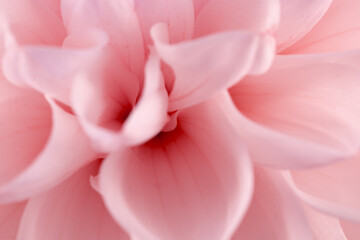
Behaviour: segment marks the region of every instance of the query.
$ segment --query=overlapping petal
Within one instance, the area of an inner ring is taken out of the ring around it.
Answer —
[[[176,44],[168,44],[168,34],[166,25],[162,24],[158,24],[152,30],[152,35],[156,49],[162,59],[174,70],[175,76],[175,82],[170,94],[170,111],[191,106],[209,98],[218,92],[225,89],[239,81],[245,74],[263,72],[268,69],[273,58],[274,50],[274,42],[271,36],[260,34],[254,34],[250,32],[236,31],[221,33],[210,36]]]
[[[359,181],[359,176],[360,158],[358,156],[350,160],[344,161],[324,167],[320,168],[301,171],[295,171],[291,174],[294,185],[293,186],[300,197],[308,204],[322,212],[353,221],[360,222],[360,199],[359,188],[357,184],[353,184]]]
[[[22,202],[18,203],[14,203],[5,205],[0,205],[0,238],[3,240],[12,240],[16,239],[18,231],[24,208],[25,208],[26,202]]]
[[[293,44],[300,39],[310,31],[319,21],[324,15],[328,9],[333,0],[294,0],[290,1],[284,0],[280,0],[281,10],[280,23],[276,33],[278,47],[278,51],[280,52]]]
[[[115,0],[109,0],[105,1],[101,0],[82,0],[78,1],[66,0],[61,0],[61,6],[62,14],[66,28],[71,33],[81,32],[83,29],[92,28],[99,28],[106,31],[109,36],[111,44],[118,55],[124,66],[130,69],[132,73],[138,76],[142,76],[145,59],[145,53],[142,32],[134,7],[134,2],[131,0],[125,0],[121,1]]]
[[[147,63],[145,71],[145,85],[141,96],[137,104],[136,102],[138,86],[134,85],[136,81],[129,72],[123,72],[119,79],[114,79],[106,85],[103,79],[95,79],[95,81],[80,78],[74,87],[72,99],[75,112],[79,115],[82,124],[85,130],[98,148],[107,152],[115,149],[123,144],[128,145],[133,145],[145,142],[154,136],[159,133],[168,120],[167,112],[168,104],[168,98],[160,68],[160,61],[156,55],[151,55]]]
[[[6,48],[3,60],[3,70],[8,80],[18,85],[26,85],[45,93],[69,105],[69,100],[70,88],[73,83],[75,76],[81,71],[92,71],[91,67],[94,67],[95,61],[101,56],[103,48],[107,42],[107,37],[105,33],[97,29],[92,29],[87,31],[79,32],[73,35],[69,35],[64,42],[64,47],[28,46],[23,47],[14,42]]]
[[[299,200],[293,192],[280,172],[257,167],[255,170],[255,179],[254,195],[250,206],[244,218],[233,237],[232,240],[240,240],[244,239],[249,240],[257,240],[261,239],[274,240],[287,240],[312,239],[312,231],[308,223],[305,212],[301,205]]]
[[[107,211],[101,198],[95,190],[91,188],[90,181],[90,176],[97,174],[99,162],[97,161],[79,171],[58,186],[47,192],[32,198],[26,206],[19,230],[18,240],[47,240],[51,239],[82,240],[126,240],[130,239],[126,233],[116,224]]]
[[[100,174],[100,190],[109,210],[117,221],[132,235],[137,239],[227,239],[232,235],[245,212],[251,197],[252,185],[252,172],[249,160],[241,140],[223,113],[221,100],[216,99],[187,109],[179,113],[177,128],[172,131],[160,134],[149,142],[142,146],[120,150],[111,154],[104,162]]]
[[[331,52],[360,49],[360,18],[359,14],[360,8],[360,3],[356,0],[333,0],[332,3],[324,16],[314,27],[310,32],[294,45],[287,49],[282,53],[287,54],[308,53]],[[316,2],[322,2],[321,0]]]
[[[135,4],[135,9],[138,15],[140,23],[142,27],[145,40],[147,43],[151,43],[150,34],[150,30],[152,26],[160,22],[166,23],[169,28],[169,38],[171,43],[178,42],[183,40],[187,40],[191,38],[193,34],[194,22],[194,13],[193,4],[192,0],[173,1],[171,0],[158,0],[148,1],[138,0],[134,0]]]
[[[230,0],[210,0],[202,7],[201,11],[197,14],[195,22],[195,37],[198,37],[218,32],[234,30],[239,30],[257,32],[272,32],[278,24],[279,18],[279,10],[280,8],[278,0],[240,0],[236,1]]]
[[[288,58],[292,63],[283,68],[275,62],[272,70],[262,76],[256,77],[250,77],[242,81],[229,91],[239,111],[248,118],[240,117],[238,121],[254,160],[263,164],[283,168],[301,168],[315,166],[345,159],[356,154],[359,144],[360,131],[359,127],[360,113],[358,103],[360,94],[358,86],[359,70],[354,64],[340,64],[336,61],[332,62],[323,61],[319,59],[307,62],[306,58],[300,57]],[[287,58],[283,58],[284,63]],[[261,145],[261,151],[258,150]]]
[[[5,172],[2,175],[3,181],[0,187],[0,203],[18,201],[35,195],[54,186],[59,183],[79,168],[97,158],[97,153],[92,150],[90,143],[74,116],[66,112],[54,103],[50,101],[52,110],[52,117],[46,115],[47,125],[41,122],[43,121],[40,114],[36,119],[34,112],[35,108],[32,108],[32,113],[27,120],[33,125],[28,125],[28,128],[23,129],[13,132],[14,140],[1,145],[4,156],[1,170]],[[18,113],[14,116],[20,117],[21,113],[26,114],[26,111],[19,110],[20,104],[16,109],[12,109]],[[40,111],[48,111],[46,106],[38,106],[34,105],[34,107],[38,107]],[[16,129],[9,124],[5,126],[11,131]],[[50,134],[48,137],[49,125],[52,118],[52,124]],[[12,120],[16,123],[16,118],[10,119],[6,116],[1,120],[6,119]],[[24,127],[22,124],[15,124],[14,127]],[[26,99],[25,102],[31,102],[31,99]],[[6,134],[6,131],[2,131],[1,134]],[[33,124],[38,120],[38,125]],[[13,160],[9,165],[9,159]]]

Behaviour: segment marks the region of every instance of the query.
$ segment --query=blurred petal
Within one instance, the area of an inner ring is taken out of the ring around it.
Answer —
[[[273,58],[274,50],[274,42],[272,38],[266,35],[258,35],[248,32],[236,31],[217,34],[182,43],[169,45],[167,37],[168,35],[166,25],[158,24],[152,30],[152,35],[156,49],[160,56],[174,71],[176,79],[170,95],[170,111],[175,110],[193,105],[207,99],[216,93],[229,87],[241,79],[245,74],[252,73],[260,73],[266,70],[270,65]]]
[[[128,240],[129,238],[125,232],[116,224],[107,211],[100,196],[91,188],[89,180],[91,175],[96,175],[100,162],[96,162],[80,170],[64,182],[55,188],[41,195],[32,198],[29,202],[25,209],[23,218],[20,226],[18,239],[35,240],[47,240],[56,238],[70,240],[97,240],[101,239],[108,240]]]
[[[124,78],[118,82],[113,82],[114,87],[108,86],[103,94],[96,82],[92,82],[87,79],[79,79],[75,85],[72,98],[74,107],[86,132],[92,139],[97,147],[102,150],[107,152],[117,148],[120,144],[135,145],[145,142],[160,132],[168,119],[167,113],[168,99],[161,72],[159,60],[157,56],[151,55],[147,63],[145,71],[145,84],[143,92],[137,104],[133,108],[125,99],[119,99],[119,97],[128,91],[129,84],[133,79]],[[101,123],[106,121],[113,126],[120,125],[118,128],[112,129],[103,124]],[[95,117],[99,120],[94,119],[97,112],[99,112],[100,117]],[[114,91],[121,93],[114,96]],[[120,123],[119,117],[125,121]],[[124,116],[130,112],[129,116]]]
[[[348,240],[358,240],[360,236],[360,224],[355,223],[343,220],[340,221],[344,234],[345,232],[346,238]]]
[[[330,7],[322,19],[314,27],[309,33],[293,46],[285,50],[285,54],[292,53],[290,54],[299,53],[330,52],[360,49],[360,17],[359,13],[360,9],[360,2],[356,0],[332,0]],[[316,2],[329,2],[320,0]]]
[[[272,31],[278,23],[280,13],[279,12],[279,8],[280,8],[278,0],[236,0],[238,1],[230,0],[210,0],[203,7],[196,17],[195,26],[195,36],[198,37],[217,32],[233,30],[239,30],[259,32],[263,32]]]
[[[91,29],[85,32],[80,32],[75,35],[70,35],[65,41],[65,48],[38,46],[33,46],[21,47],[14,44],[10,47],[5,49],[5,55],[3,61],[3,69],[6,76],[11,82],[18,84],[23,84],[28,85],[57,99],[65,103],[69,103],[69,96],[70,88],[75,76],[79,71],[83,70],[91,71],[90,67],[99,56],[104,46],[107,42],[107,37],[105,33],[100,30]]]
[[[303,204],[304,207],[306,211],[308,220],[314,233],[315,239],[318,240],[347,240],[346,236],[345,236],[341,226],[340,223],[339,219],[319,212]]]
[[[360,155],[350,160],[344,161],[324,167],[320,168],[303,171],[295,171],[291,174],[295,190],[305,202],[315,208],[325,213],[360,223],[360,188],[356,183],[360,181],[359,171],[360,169]]]
[[[330,5],[333,0],[294,0],[290,1],[284,0],[280,0],[281,10],[281,14],[279,27],[276,32],[278,47],[278,51],[282,51],[293,44],[300,39],[310,31],[319,21],[324,15],[328,9]],[[333,29],[333,25],[328,25],[332,27]]]
[[[162,133],[144,145],[139,147],[120,150],[110,155],[105,161],[100,173],[100,188],[104,199],[108,208],[116,220],[132,235],[137,239],[210,239],[218,240],[227,239],[232,235],[245,212],[250,200],[252,188],[252,171],[249,159],[241,142],[229,121],[222,112],[222,99],[213,100],[179,112],[177,128],[170,132]]]
[[[296,196],[289,187],[285,179],[278,171],[268,170],[260,168],[256,168],[255,173],[255,189],[252,201],[248,211],[232,239],[235,240],[240,240],[244,239],[249,240],[258,240],[262,239],[271,240],[287,240],[312,239],[312,232],[306,218],[305,212]]]
[[[18,229],[23,212],[24,208],[25,208],[26,202],[21,202],[19,203],[15,203],[4,205],[0,205],[0,239],[5,240],[15,240],[17,235]]]
[[[61,5],[63,20],[64,18],[65,25],[70,33],[82,31],[88,28],[99,28],[107,32],[110,39],[110,43],[114,48],[120,59],[126,67],[130,69],[132,73],[138,76],[141,76],[143,70],[145,59],[144,45],[141,28],[134,8],[134,4],[132,0],[124,0],[120,1],[116,0],[81,0],[77,1],[69,0],[62,0]]]
[[[19,159],[14,166],[16,166],[16,174],[12,174],[11,177],[7,178],[7,182],[0,187],[0,202],[7,202],[18,201],[35,195],[56,185],[78,169],[96,158],[96,153],[91,149],[89,141],[81,129],[75,117],[67,113],[54,103],[50,101],[53,113],[52,118],[53,120],[51,132],[46,144],[42,150],[37,156],[32,153],[17,150],[23,146],[27,148],[32,147],[31,143],[39,141],[36,135],[32,135],[28,138],[24,138],[21,134],[17,135],[21,141],[9,146],[2,144],[0,146],[5,149],[9,149],[10,154],[20,155]],[[21,157],[29,161],[26,166],[21,166],[25,164],[20,161]],[[8,167],[1,169],[9,169],[9,162],[7,161],[3,164]],[[21,169],[18,169],[20,165]]]
[[[57,45],[61,44],[66,35],[66,32],[59,14],[59,8],[60,4],[58,0],[54,1],[40,0],[5,0],[0,2],[0,16],[1,22],[6,24],[13,33],[20,44],[34,44]]]
[[[184,40],[190,39],[192,37],[194,24],[194,12],[192,0],[183,0],[179,1],[167,0],[156,0],[148,1],[138,0],[134,0],[135,4],[135,9],[138,15],[143,31],[146,43],[150,43],[150,30],[153,25],[157,23],[162,22],[166,23],[169,27],[169,38],[171,43],[178,42]]]
[[[345,159],[356,154],[360,141],[360,109],[357,103],[359,101],[360,91],[357,85],[360,74],[359,68],[349,65],[344,65],[333,62],[324,62],[320,59],[306,63],[307,59],[300,56],[297,63],[283,68],[274,63],[274,68],[264,75],[257,77],[249,77],[240,82],[229,91],[237,107],[248,119],[242,117],[238,119],[238,124],[251,151],[254,160],[259,163],[275,167],[286,168],[304,168],[328,163]],[[262,150],[258,151],[260,145]],[[284,63],[287,58],[283,58]]]

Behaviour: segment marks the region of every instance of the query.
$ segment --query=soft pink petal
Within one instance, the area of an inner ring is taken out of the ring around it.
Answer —
[[[343,220],[341,220],[341,226],[343,230],[344,234],[345,232],[346,238],[348,240],[358,240],[360,236],[360,224],[347,221]]]
[[[242,117],[237,121],[255,161],[275,167],[286,168],[303,168],[341,160],[356,154],[359,145],[360,131],[360,109],[357,103],[359,101],[360,91],[358,84],[360,73],[359,69],[353,65],[344,65],[333,62],[327,62],[320,59],[306,63],[306,59],[300,56],[296,64],[282,68],[275,61],[274,68],[264,75],[256,77],[248,77],[229,90],[238,110],[249,119]],[[260,145],[262,150],[258,151]]]
[[[114,48],[120,59],[126,67],[130,69],[132,73],[140,76],[142,74],[145,60],[145,56],[143,38],[141,28],[134,8],[134,4],[132,0],[124,0],[120,1],[116,0],[81,0],[77,1],[69,0],[62,0],[61,5],[62,14],[67,30],[71,33],[78,32],[88,28],[100,28],[106,31],[110,38],[110,42]]]
[[[48,240],[52,239],[67,240],[128,240],[129,238],[125,232],[116,224],[107,211],[101,198],[96,191],[92,189],[89,180],[91,175],[96,175],[99,167],[99,162],[96,162],[80,170],[67,180],[55,188],[41,195],[35,197],[31,199],[25,209],[23,218],[20,226],[18,240]]]
[[[12,45],[6,48],[3,60],[3,70],[8,80],[19,85],[27,85],[39,90],[65,103],[69,103],[69,98],[70,88],[76,74],[80,71],[92,71],[91,67],[95,64],[95,62],[102,52],[103,47],[107,44],[107,37],[105,33],[100,30],[92,29],[87,31],[83,31],[73,35],[70,35],[65,39],[63,48],[59,47],[34,46],[20,47],[13,42]]]
[[[295,171],[291,174],[295,190],[298,194],[306,203],[319,210],[332,215],[360,223],[360,187],[356,183],[360,181],[359,173],[360,167],[360,157],[358,156],[350,160],[344,161],[324,167],[315,169],[300,171]]]
[[[359,13],[360,9],[360,2],[356,0],[333,0],[331,6],[318,24],[302,39],[284,52],[286,54],[324,52],[329,52],[349,50],[360,49],[360,17]]]
[[[118,83],[113,83],[120,86],[114,86],[112,91],[99,92],[99,86],[86,79],[80,79],[75,85],[72,99],[75,110],[79,115],[82,124],[86,132],[92,139],[97,147],[104,151],[110,151],[117,148],[120,144],[133,145],[143,143],[159,133],[168,120],[167,113],[168,99],[162,76],[160,69],[160,63],[157,56],[151,55],[147,63],[145,70],[145,85],[141,97],[134,107],[127,101],[123,99],[119,99],[120,96],[127,92],[129,86],[134,79],[124,77]],[[118,96],[114,95],[115,87],[117,87]],[[118,119],[123,118],[123,123]],[[130,112],[129,116],[124,116]],[[114,128],[115,124],[119,126]],[[109,124],[113,127],[109,128]],[[98,117],[94,116],[96,113]]]
[[[286,181],[280,172],[276,171],[259,168],[256,168],[255,173],[255,189],[251,204],[248,211],[233,237],[232,240],[258,240],[262,239],[271,240],[287,240],[312,239],[312,232],[310,227],[306,218],[305,212],[296,196],[289,187]]]
[[[60,182],[82,166],[97,158],[96,153],[91,149],[90,142],[82,131],[76,119],[73,115],[67,113],[53,102],[50,102],[53,111],[52,116],[53,121],[51,133],[42,151],[39,153],[40,148],[35,152],[41,139],[44,139],[44,135],[36,135],[24,136],[19,134],[18,142],[12,142],[12,145],[6,145],[2,143],[0,146],[10,155],[2,160],[12,159],[12,162],[4,161],[4,170],[6,178],[6,183],[1,185],[0,190],[0,202],[8,202],[21,200],[37,194],[52,187]],[[28,134],[34,134],[30,130],[42,127],[41,123],[37,126],[32,125]],[[31,120],[32,118],[39,121],[34,114],[25,119]],[[11,158],[11,154],[20,159],[16,162]],[[22,112],[18,110],[21,105],[11,111]],[[11,129],[9,124],[3,126]],[[31,148],[27,151],[23,151],[28,148]],[[17,126],[22,126],[22,124],[17,124]],[[21,118],[23,122],[25,118]]]
[[[147,43],[151,43],[150,35],[150,31],[151,27],[157,23],[162,22],[166,23],[169,27],[169,34],[170,42],[172,43],[190,39],[192,37],[194,24],[194,12],[192,0],[183,0],[179,1],[167,0],[156,0],[150,1],[138,0],[134,0],[135,4],[135,9],[138,15],[140,23],[142,27],[145,40]]]
[[[280,24],[276,32],[277,41],[278,45],[278,51],[282,51],[293,44],[300,39],[305,35],[316,25],[326,12],[330,5],[333,0],[290,0],[292,1],[284,0],[280,0],[281,10]],[[332,28],[332,24],[328,26]]]
[[[236,0],[238,1],[230,0],[210,0],[201,10],[196,17],[195,24],[195,36],[197,37],[221,31],[238,30],[245,30],[257,32],[263,32],[272,31],[278,23],[279,17],[279,4],[278,0]]]
[[[20,44],[33,44],[60,45],[66,36],[66,32],[59,14],[59,7],[60,5],[59,0],[54,1],[40,0],[5,0],[0,2],[0,22],[7,24]]]
[[[129,233],[139,239],[200,239],[217,240],[228,239],[236,229],[237,225],[244,214],[250,200],[252,189],[252,171],[249,159],[237,134],[223,112],[222,107],[223,102],[219,100],[213,100],[180,112],[178,116],[178,124],[175,130],[161,134],[142,146],[120,150],[111,154],[105,161],[100,173],[100,188],[107,206],[114,217]]]
[[[152,30],[152,35],[156,49],[162,59],[174,70],[175,76],[175,83],[170,95],[170,110],[175,110],[193,105],[202,101],[210,97],[221,90],[225,89],[239,81],[245,74],[252,73],[260,73],[266,70],[270,65],[273,58],[274,48],[274,42],[271,36],[263,35],[259,35],[248,32],[236,31],[217,34],[182,43],[169,45],[167,37],[168,35],[166,25],[158,24]]]
[[[27,202],[21,202],[19,203],[15,203],[4,205],[0,205],[0,239],[3,240],[15,240],[16,238],[20,222],[26,203]]]
[[[315,238],[315,240],[348,240],[344,233],[344,232],[340,223],[339,219],[319,212],[309,207],[305,206],[305,204],[303,204],[307,214],[308,221],[313,231]]]
[[[195,15],[195,18],[201,10],[210,0],[193,0],[193,3]]]
[[[42,151],[48,139],[51,128],[51,109],[43,96],[35,92],[19,88],[12,85],[4,79],[0,79],[0,154],[1,158],[0,163],[0,186],[2,186],[29,166],[37,155]]]

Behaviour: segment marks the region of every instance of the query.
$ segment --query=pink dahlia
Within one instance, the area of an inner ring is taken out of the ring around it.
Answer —
[[[360,96],[360,49],[359,18],[360,4],[355,0],[292,0],[100,0],[2,0],[0,4],[0,53],[2,60],[0,82],[0,239],[35,240],[123,240],[127,239],[142,240],[258,240],[357,239],[360,235],[356,222],[360,222],[359,190],[356,186],[360,140],[360,108],[357,103]]]

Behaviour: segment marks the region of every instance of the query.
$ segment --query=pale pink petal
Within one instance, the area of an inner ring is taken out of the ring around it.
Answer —
[[[77,1],[69,0],[61,0],[61,6],[62,14],[67,30],[71,33],[78,32],[88,28],[100,28],[109,34],[110,41],[123,64],[135,74],[140,76],[142,74],[145,60],[145,55],[142,31],[134,8],[134,4],[132,0],[105,0],[81,0]]]
[[[344,234],[345,232],[346,238],[348,240],[358,240],[360,236],[360,224],[347,221],[343,220],[341,220],[341,226],[343,230]]]
[[[306,203],[319,210],[332,215],[360,223],[360,186],[357,184],[360,180],[359,172],[360,168],[360,157],[358,156],[350,160],[344,161],[320,168],[301,171],[293,171],[291,174],[293,182],[293,187],[298,194]]]
[[[82,166],[97,158],[97,154],[92,149],[89,141],[82,130],[74,116],[66,112],[54,103],[50,101],[53,113],[52,116],[53,121],[50,135],[45,145],[40,153],[38,147],[40,141],[44,139],[44,135],[36,135],[31,130],[39,131],[42,127],[41,122],[38,126],[32,125],[29,129],[28,133],[23,130],[24,134],[34,134],[32,135],[13,134],[13,136],[18,136],[18,142],[11,141],[12,145],[1,143],[1,147],[9,156],[3,159],[4,173],[0,176],[6,176],[6,182],[0,186],[0,202],[9,202],[21,200],[37,194],[56,185]],[[34,112],[28,117],[22,116],[21,120],[24,121],[24,117],[28,120],[35,119],[33,120],[42,121]],[[14,106],[13,110],[21,114],[19,110],[22,106]],[[4,127],[11,129],[11,124],[5,124]],[[11,155],[17,156],[16,163]],[[22,124],[17,123],[16,126],[22,126]],[[46,109],[39,108],[44,112]],[[50,115],[48,120],[51,120]]]
[[[128,91],[130,84],[134,79],[124,77],[113,85],[117,84],[121,86],[114,86],[112,91],[103,92],[99,92],[99,86],[86,79],[80,78],[75,85],[72,98],[75,111],[79,116],[84,129],[94,142],[97,147],[102,150],[107,152],[112,150],[123,144],[132,145],[143,143],[159,133],[168,120],[167,112],[168,102],[168,98],[160,68],[159,58],[151,54],[145,69],[145,86],[139,101],[135,104],[123,99],[119,97]],[[113,94],[116,90],[119,92],[117,96]]]
[[[284,54],[324,52],[329,52],[349,50],[360,49],[360,17],[359,13],[360,9],[360,2],[356,0],[333,0],[328,10],[324,16],[319,22],[307,35],[294,45],[284,51]]]
[[[63,48],[59,47],[33,46],[20,47],[13,42],[12,45],[6,48],[2,66],[6,77],[12,82],[18,85],[27,85],[47,94],[65,103],[69,104],[69,98],[70,88],[73,82],[75,75],[80,71],[92,71],[89,67],[94,65],[96,60],[100,55],[107,42],[107,37],[105,33],[98,29],[86,30],[73,35],[70,35],[65,39]]]
[[[202,101],[210,97],[221,90],[225,89],[239,81],[245,74],[252,73],[260,73],[268,69],[273,58],[274,50],[274,42],[272,37],[260,34],[258,35],[250,32],[238,31],[227,32],[213,35],[191,41],[169,45],[166,25],[162,24],[158,24],[152,30],[152,35],[156,49],[163,60],[174,70],[175,76],[175,82],[170,95],[170,110],[175,110],[193,105]]]
[[[254,195],[250,206],[247,213],[238,228],[232,239],[235,240],[263,240],[287,240],[312,239],[312,232],[307,220],[305,212],[296,196],[288,185],[284,177],[278,171],[256,168],[255,171],[255,180]]]
[[[195,15],[195,18],[201,10],[210,0],[193,0],[193,3]]]
[[[238,1],[230,0],[210,0],[201,10],[196,17],[194,34],[197,37],[221,31],[238,30],[245,30],[257,32],[262,32],[273,31],[278,22],[280,13],[279,12],[279,8],[280,8],[278,0],[236,0]]]
[[[14,34],[18,40],[19,44],[33,44],[60,45],[66,36],[66,32],[59,14],[59,9],[60,3],[58,0],[54,1],[38,0],[5,0],[0,2],[0,18],[2,23],[6,23]]]
[[[4,205],[0,205],[0,239],[3,240],[15,240],[16,238],[20,222],[26,203],[27,202],[21,202],[19,203],[15,203]]]
[[[18,240],[48,240],[52,239],[71,240],[128,240],[129,238],[125,232],[116,224],[107,211],[101,198],[96,191],[92,189],[89,180],[91,175],[96,175],[99,167],[99,162],[95,162],[77,172],[67,180],[55,188],[41,195],[32,198],[27,205],[25,209],[23,218],[20,226]]]
[[[217,240],[228,239],[233,233],[244,214],[251,198],[252,186],[252,171],[250,162],[240,139],[222,110],[222,99],[214,99],[205,103],[187,109],[179,113],[177,128],[172,131],[162,133],[144,145],[139,147],[123,149],[113,153],[104,161],[100,174],[100,190],[108,208],[116,220],[132,235],[139,239],[151,240],[156,239],[198,239]]]
[[[344,233],[344,232],[340,223],[339,219],[319,212],[303,204],[305,210],[307,215],[308,221],[313,231],[315,238],[313,239],[318,240],[348,240]]]
[[[333,0],[290,0],[292,1],[284,0],[280,0],[281,10],[280,24],[276,32],[277,41],[278,45],[278,51],[282,51],[293,44],[300,39],[312,29],[316,25],[326,12],[330,5]],[[330,25],[328,26],[331,28],[334,26]]]
[[[349,65],[342,65],[335,62],[311,61],[306,65],[306,59],[300,56],[296,64],[283,68],[274,63],[274,68],[264,75],[257,77],[249,77],[243,80],[230,90],[231,95],[239,111],[244,115],[237,121],[255,161],[275,167],[286,168],[303,168],[341,160],[356,154],[359,145],[360,131],[360,110],[358,106],[360,91],[358,87],[358,80],[360,76],[359,68]],[[258,150],[261,145],[261,151]]]
[[[30,165],[34,159],[43,149],[48,139],[51,128],[51,110],[45,99],[39,94],[35,92],[19,88],[12,85],[4,79],[0,79],[0,154],[1,158],[0,165],[0,185],[1,187],[11,179],[16,176]]]
[[[150,35],[150,31],[151,27],[157,23],[161,22],[166,23],[169,27],[169,34],[170,42],[172,43],[190,39],[192,37],[194,24],[194,12],[192,0],[183,0],[179,1],[167,0],[156,0],[150,1],[138,0],[134,0],[135,4],[135,9],[138,15],[140,23],[142,27],[145,40],[147,43],[151,43]]]

